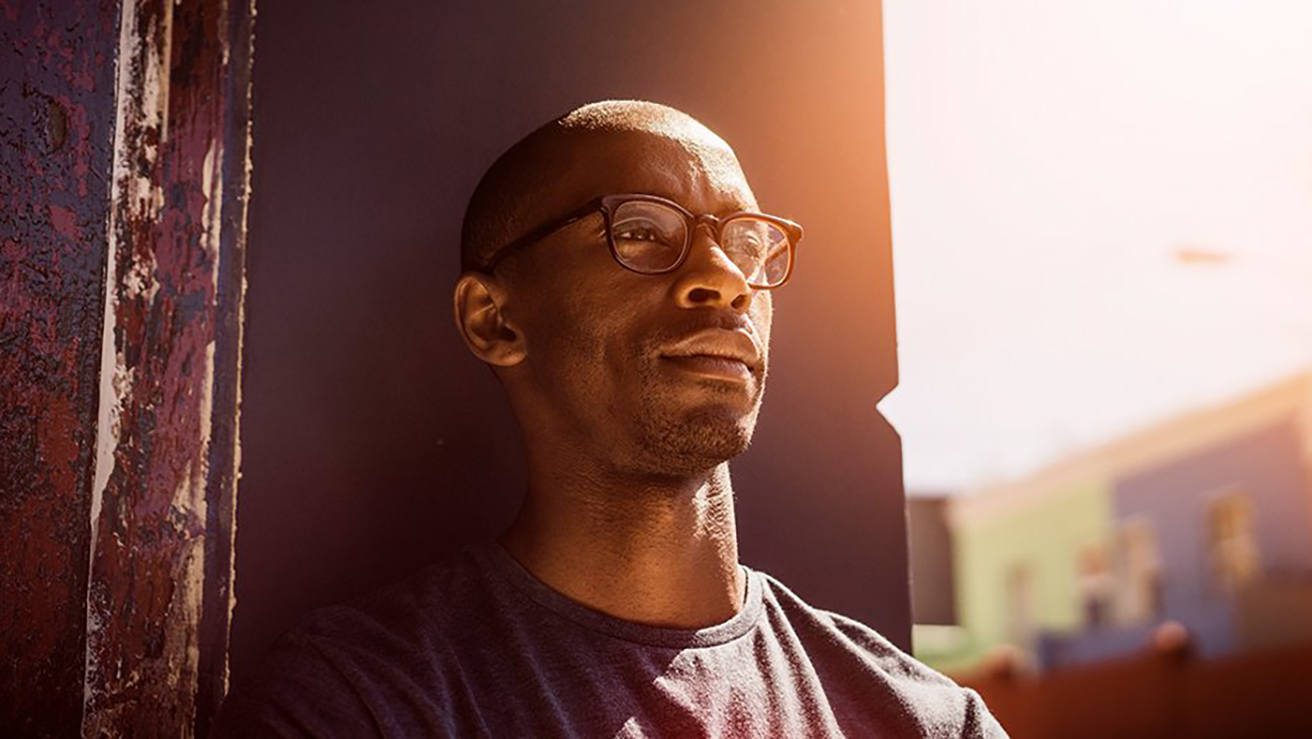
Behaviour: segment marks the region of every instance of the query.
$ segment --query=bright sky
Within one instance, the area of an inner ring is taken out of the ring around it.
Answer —
[[[901,386],[880,406],[903,436],[907,489],[961,489],[1020,475],[1059,457],[1201,404],[1222,401],[1312,364],[1312,2],[1112,0],[884,0],[887,115]],[[1226,261],[1197,264],[1176,258],[1181,249],[1225,254]]]

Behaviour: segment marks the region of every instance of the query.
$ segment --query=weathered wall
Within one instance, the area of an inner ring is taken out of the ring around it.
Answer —
[[[0,258],[4,390],[0,426],[3,467],[0,597],[4,653],[0,663],[0,726],[24,736],[178,736],[203,731],[226,684],[245,239],[251,5],[218,1],[130,0],[124,3],[32,3],[7,7],[4,112],[7,118],[3,166],[6,198]]]
[[[499,152],[534,126],[581,103],[608,97],[646,97],[686,109],[732,142],[765,209],[797,219],[807,227],[795,277],[777,296],[769,383],[753,448],[733,465],[744,562],[770,571],[811,601],[868,620],[904,646],[909,642],[906,540],[898,440],[874,405],[897,382],[883,131],[881,27],[878,2],[768,0],[760,3],[572,0],[392,4],[285,0],[262,7],[255,83],[257,146],[253,203],[250,314],[233,656],[234,680],[254,668],[262,648],[302,610],[359,594],[505,524],[524,482],[517,434],[499,386],[461,344],[451,321],[450,290],[456,274],[460,215],[477,179]]]

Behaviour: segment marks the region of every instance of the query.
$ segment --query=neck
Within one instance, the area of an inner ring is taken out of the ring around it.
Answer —
[[[550,587],[591,608],[625,620],[675,628],[699,628],[721,623],[736,614],[742,606],[745,580],[738,565],[732,490],[727,462],[697,476],[659,480],[623,478],[607,474],[551,471],[539,468],[531,460],[529,493],[516,519],[501,539],[501,544],[521,565]]]

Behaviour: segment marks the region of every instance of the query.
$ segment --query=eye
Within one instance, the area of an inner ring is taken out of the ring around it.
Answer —
[[[680,222],[662,223],[653,219],[638,217],[631,217],[616,222],[611,229],[617,244],[646,245],[680,248],[683,234]]]
[[[753,259],[761,259],[768,253],[772,252],[779,243],[786,242],[786,235],[774,225],[768,222],[751,218],[741,218],[733,221],[726,226],[723,232],[723,248]]]
[[[635,215],[617,220],[612,226],[612,234],[616,255],[623,265],[640,272],[659,272],[667,269],[677,262],[683,246],[684,234],[682,217],[676,214],[671,218],[659,219]]]
[[[635,223],[618,226],[615,230],[615,237],[622,240],[664,242],[668,241],[668,237],[653,225],[649,223]]]
[[[724,247],[737,253],[752,257],[759,257],[763,250],[764,246],[762,239],[752,235],[737,234],[730,238],[726,235]]]

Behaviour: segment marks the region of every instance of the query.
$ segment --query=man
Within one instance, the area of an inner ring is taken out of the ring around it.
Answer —
[[[976,695],[923,666],[856,621],[811,608],[771,577],[739,565],[728,461],[748,447],[764,390],[772,315],[771,292],[789,277],[801,226],[762,213],[729,145],[681,111],[647,102],[612,101],[588,105],[542,127],[504,153],[482,179],[468,207],[462,237],[462,274],[454,290],[455,323],[471,353],[491,367],[507,393],[525,441],[530,482],[523,508],[503,536],[354,605],[319,611],[278,642],[257,686],[230,699],[217,726],[219,735],[356,736],[1006,736]]]

